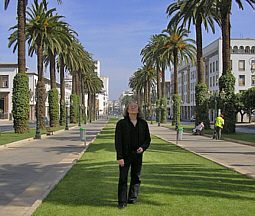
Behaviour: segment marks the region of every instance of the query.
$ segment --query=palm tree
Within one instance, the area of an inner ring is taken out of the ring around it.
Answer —
[[[149,43],[143,48],[141,52],[142,58],[142,62],[147,65],[151,65],[151,66],[156,68],[157,74],[157,102],[158,106],[157,113],[157,117],[158,121],[163,122],[166,120],[166,114],[165,116],[166,111],[165,86],[165,71],[166,67],[170,61],[171,55],[173,54],[169,53],[164,53],[164,46],[166,42],[165,40],[166,38],[160,34],[158,35],[153,35],[151,38]]]
[[[26,37],[28,41],[29,47],[29,54],[32,56],[36,51],[37,56],[38,80],[37,85],[37,101],[39,109],[37,111],[39,116],[38,117],[40,128],[45,128],[44,116],[45,118],[45,101],[46,97],[45,92],[45,88],[43,72],[43,63],[44,49],[46,44],[53,44],[60,49],[61,45],[56,39],[64,35],[61,29],[66,28],[67,24],[59,19],[64,17],[57,15],[52,14],[57,10],[54,8],[48,10],[47,5],[47,1],[43,0],[39,5],[38,0],[35,0],[31,8],[28,8],[27,14],[28,14],[27,22],[26,27]],[[10,40],[9,47],[17,40],[16,35],[16,31],[10,36]],[[16,25],[11,29],[16,29],[17,27]]]
[[[26,69],[26,62],[25,45],[26,35],[25,31],[26,17],[26,8],[28,1],[26,0],[18,0],[17,9],[17,18],[18,22],[17,26],[18,30],[16,36],[18,41],[17,45],[18,49],[18,73],[23,73],[16,75],[14,80],[13,102],[13,106],[14,128],[16,133],[22,133],[28,130],[29,103],[29,95],[28,78],[26,74],[25,75]],[[9,7],[10,0],[4,0],[4,6],[5,10]],[[58,0],[59,4],[62,1]],[[22,97],[19,96],[22,95]]]
[[[216,4],[216,7],[220,15],[222,36],[222,60],[223,64],[222,71],[222,75],[219,80],[219,89],[222,94],[224,89],[225,95],[225,99],[224,106],[221,108],[224,113],[225,123],[223,131],[227,133],[231,133],[235,132],[236,110],[234,104],[235,97],[234,93],[235,89],[235,78],[231,72],[230,49],[230,40],[231,38],[230,33],[230,29],[231,25],[230,18],[232,6],[232,0],[213,0],[215,1],[206,0],[206,4],[210,7],[214,4]],[[244,10],[243,3],[245,2],[249,4],[254,10],[255,6],[255,0],[234,0],[238,5],[240,9]]]
[[[232,0],[217,0],[211,1],[207,0],[206,3],[207,4],[211,7],[213,7],[215,3],[217,8],[220,14],[221,25],[222,35],[222,42],[223,62],[223,69],[222,74],[231,73],[230,48],[230,37],[231,39],[230,33],[230,29],[231,25],[230,18],[232,6]],[[255,6],[255,0],[235,0],[235,1],[238,5],[238,7],[242,10],[244,9],[243,5],[243,1],[249,4],[254,10]]]
[[[154,86],[156,82],[156,72],[154,68],[148,65],[144,65],[143,67],[138,69],[130,79],[129,84],[132,89],[144,90],[144,99],[143,97],[144,105],[144,114],[146,119],[148,119],[149,116],[152,116],[152,110],[151,97],[151,92],[152,86]]]
[[[84,73],[83,75],[84,85],[86,89],[86,93],[88,94],[88,105],[87,103],[88,111],[88,118],[89,122],[90,122],[95,119],[95,98],[96,94],[100,92],[101,91],[103,87],[103,83],[101,79],[99,78],[95,72],[91,72],[89,73]]]
[[[215,6],[211,6],[210,11],[204,0],[180,0],[169,5],[167,9],[168,16],[172,16],[168,26],[169,28],[177,23],[181,23],[182,28],[187,25],[189,31],[192,22],[196,27],[196,45],[197,49],[196,56],[197,77],[196,94],[196,123],[203,121],[208,129],[209,128],[208,109],[206,105],[207,101],[206,100],[206,95],[208,92],[208,88],[205,82],[205,73],[204,66],[202,48],[203,50],[202,41],[202,25],[203,23],[205,28],[208,32],[210,26],[214,34],[215,30],[214,25],[214,19],[219,23],[217,12]]]
[[[187,38],[188,36],[188,31],[185,29],[181,27],[176,26],[172,26],[172,27],[165,30],[164,30],[162,35],[167,39],[165,44],[165,48],[164,53],[168,53],[172,55],[173,55],[172,63],[174,68],[174,78],[173,82],[174,86],[174,93],[173,97],[174,105],[174,116],[172,124],[179,124],[180,120],[180,99],[178,93],[178,65],[184,61],[187,62],[191,61],[191,63],[194,59],[195,54],[196,50],[194,44],[194,40]]]

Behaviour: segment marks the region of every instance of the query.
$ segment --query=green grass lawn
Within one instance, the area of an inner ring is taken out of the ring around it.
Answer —
[[[2,145],[17,141],[29,138],[33,138],[35,135],[35,129],[30,129],[27,133],[21,134],[14,133],[13,131],[11,132],[4,132],[0,133],[0,145]],[[60,130],[65,128],[65,126],[61,126],[53,128],[54,131]],[[45,134],[46,132],[46,130],[41,130],[41,134]],[[72,124],[71,127],[75,125],[73,124]]]
[[[176,146],[154,137],[151,146],[144,155],[144,160],[142,172],[142,181],[139,199],[138,203],[121,210],[116,208],[117,201],[118,166],[115,160],[114,139],[114,124],[109,124],[97,138],[95,142],[91,144],[88,150],[43,202],[33,215],[36,216],[71,216],[86,215],[97,216],[106,215],[113,216],[122,215],[157,216],[161,215],[182,216],[219,216],[243,216],[254,215],[255,209],[255,181],[186,151]]]

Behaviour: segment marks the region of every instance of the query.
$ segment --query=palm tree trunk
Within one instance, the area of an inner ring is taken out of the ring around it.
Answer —
[[[87,107],[88,107],[87,112],[89,122],[91,123],[91,94],[89,91],[88,94]]]
[[[54,56],[51,52],[49,55],[50,61],[50,79],[51,89],[57,88],[56,87],[56,71],[55,67],[56,69],[55,64],[55,54]]]
[[[76,73],[75,71],[72,75],[72,94],[76,94]]]
[[[178,65],[178,61],[177,52],[175,49],[173,52],[174,58],[174,62],[173,60],[174,66],[174,94],[178,94],[178,67],[177,69]]]
[[[158,64],[156,68],[157,72],[157,99],[159,100],[161,98],[161,94],[160,81],[160,74],[161,72],[160,67]]]
[[[65,107],[65,88],[64,71],[64,62],[62,57],[60,57],[60,125],[63,126],[66,120],[66,115],[67,115]]]
[[[230,72],[231,67],[230,63],[230,17],[232,1],[228,0],[223,0],[221,4],[222,4],[221,9],[221,13],[222,31],[222,41],[223,63],[223,69],[222,73],[223,75],[229,72]]]
[[[198,16],[196,20],[196,38],[197,56],[197,76],[198,84],[203,83],[205,83],[205,79],[203,63],[202,43],[202,27],[201,29],[202,21],[202,17],[200,16]]]
[[[165,88],[165,70],[163,64],[162,66],[162,81],[161,85],[162,91],[161,89],[162,94],[161,92],[162,96],[163,99],[165,96],[165,91],[166,93]]]
[[[44,122],[45,114],[45,105],[46,93],[44,81],[43,68],[43,48],[42,44],[38,44],[37,47],[38,47],[37,52],[37,65],[38,73],[37,92],[37,101],[38,105],[36,106],[37,108],[37,121],[39,121],[39,127],[42,129],[46,128],[45,127],[45,120]]]
[[[17,7],[18,25],[18,72],[25,72],[26,70],[25,45],[25,39],[26,41],[25,35],[25,31],[26,13],[26,0],[19,0],[18,3]]]

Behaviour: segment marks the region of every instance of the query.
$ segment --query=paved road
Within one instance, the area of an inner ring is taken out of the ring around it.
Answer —
[[[219,140],[213,140],[210,138],[203,136],[195,136],[189,133],[183,133],[183,140],[178,141],[178,145],[188,150],[225,166],[235,170],[241,173],[249,176],[255,179],[255,146],[249,146],[227,141]],[[162,138],[172,143],[176,144],[176,130],[170,129],[163,127],[159,127],[155,124],[150,125],[150,130],[152,134],[157,135]]]
[[[12,122],[8,123],[10,122],[6,123],[2,125],[0,125],[0,131],[2,132],[13,131],[14,130]],[[35,123],[29,123],[29,128],[35,128],[36,124],[35,126]]]
[[[77,158],[79,158],[86,148],[80,139],[79,128],[78,127],[65,131],[57,132],[52,136],[39,140],[26,141],[21,144],[10,144],[5,147],[0,147],[0,216],[17,216],[32,215],[33,207],[37,206],[40,202],[54,186],[65,174],[72,166]],[[104,118],[97,121],[86,125],[87,137],[87,143],[92,141],[105,125],[107,121]]]

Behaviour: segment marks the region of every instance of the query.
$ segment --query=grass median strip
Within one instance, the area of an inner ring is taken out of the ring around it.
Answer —
[[[254,202],[255,200],[255,181],[193,154],[157,138],[153,137],[151,146],[144,155],[144,161],[142,173],[142,184],[138,203],[134,205],[128,205],[128,207],[122,210],[116,209],[117,200],[118,165],[115,160],[114,139],[114,125],[112,121],[101,133],[78,162],[74,166],[64,178],[48,196],[34,214],[34,216],[53,215],[68,215],[72,216],[85,215],[90,215],[94,216],[101,215],[153,215],[186,215],[251,215],[255,210]]]
[[[33,138],[35,135],[35,129],[29,129],[29,131],[25,133],[21,134],[15,133],[14,131],[8,132],[2,132],[0,135],[0,145],[3,145],[18,141],[30,138]],[[52,128],[54,132],[55,131],[61,130],[65,128],[65,126],[58,126],[60,127],[56,127]],[[45,130],[41,130],[41,134],[45,134],[46,132],[46,128]],[[74,124],[71,124],[70,127],[74,126]]]

